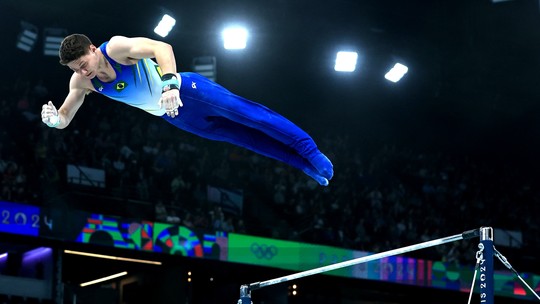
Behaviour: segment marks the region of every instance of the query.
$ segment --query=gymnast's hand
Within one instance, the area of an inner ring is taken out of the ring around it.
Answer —
[[[47,105],[46,103],[42,106],[41,117],[43,123],[50,127],[54,127],[58,126],[59,122],[59,116],[58,112],[56,108],[50,100]]]
[[[179,91],[178,89],[166,89],[162,94],[161,99],[160,97],[159,103],[160,109],[165,108],[166,113],[169,117],[174,118],[174,117],[178,116],[178,108],[183,106],[183,104],[180,98]]]

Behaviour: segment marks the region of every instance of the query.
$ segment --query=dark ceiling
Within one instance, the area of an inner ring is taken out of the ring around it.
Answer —
[[[69,71],[57,64],[56,58],[42,56],[39,49],[28,55],[14,48],[20,20],[32,23],[42,29],[48,27],[65,27],[69,33],[80,32],[88,35],[98,44],[114,35],[158,37],[152,31],[162,13],[172,14],[179,21],[170,36],[164,39],[174,46],[179,71],[189,71],[193,57],[205,55],[216,56],[218,65],[218,81],[236,93],[270,106],[312,132],[335,134],[346,132],[359,137],[389,138],[394,141],[434,144],[492,149],[493,145],[511,151],[530,149],[535,146],[540,129],[537,121],[540,77],[537,71],[540,51],[540,8],[537,0],[519,0],[496,2],[490,0],[422,1],[351,1],[343,0],[331,1],[281,0],[261,1],[217,0],[195,1],[97,1],[33,0],[22,1],[2,0],[1,6],[3,49],[18,72],[38,77],[46,77],[49,87],[59,85],[59,103],[65,93]],[[239,52],[224,51],[221,46],[220,33],[223,26],[236,21],[246,25],[251,33],[247,49]],[[357,72],[340,75],[332,70],[335,52],[342,48],[358,51],[360,57]],[[396,59],[409,66],[409,72],[401,82],[394,84],[384,80],[383,75]]]

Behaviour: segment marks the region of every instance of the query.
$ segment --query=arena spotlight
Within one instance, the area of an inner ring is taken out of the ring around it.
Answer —
[[[162,37],[166,37],[170,32],[175,25],[176,24],[176,20],[168,14],[164,14],[162,18],[154,30],[155,33]]]
[[[21,31],[18,36],[16,46],[17,48],[26,52],[31,52],[35,46],[38,35],[38,28],[30,23],[21,20]]]
[[[45,56],[53,56],[58,57],[60,47],[63,40],[67,35],[67,30],[62,28],[44,28],[44,45],[43,51]]]
[[[197,57],[193,59],[192,65],[193,71],[215,82],[217,80],[216,73],[216,57],[212,56],[200,56],[202,57]]]
[[[386,79],[395,83],[399,81],[408,71],[408,67],[400,63],[396,63],[385,75]]]
[[[223,30],[222,35],[224,42],[224,48],[230,50],[241,49],[245,49],[247,44],[248,32],[245,28],[241,27],[229,27]]]
[[[342,72],[355,72],[358,56],[358,52],[341,51],[336,54],[335,66],[334,67],[335,71]]]

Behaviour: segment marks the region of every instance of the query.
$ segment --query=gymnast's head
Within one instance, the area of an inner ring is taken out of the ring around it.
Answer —
[[[59,52],[60,62],[63,65],[67,66],[76,73],[88,79],[92,79],[96,76],[99,69],[100,55],[96,46],[94,46],[88,37],[82,34],[73,34],[68,36],[62,41]]]
[[[86,35],[80,34],[71,34],[63,39],[59,51],[60,63],[63,65],[67,65],[72,62],[90,53],[93,45],[90,39]]]

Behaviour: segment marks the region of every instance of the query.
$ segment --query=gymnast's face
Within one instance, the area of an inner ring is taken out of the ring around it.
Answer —
[[[90,45],[89,50],[86,54],[80,57],[79,58],[68,63],[67,66],[76,73],[88,79],[92,79],[97,75],[99,63],[99,56],[97,52],[97,48],[93,45]]]

